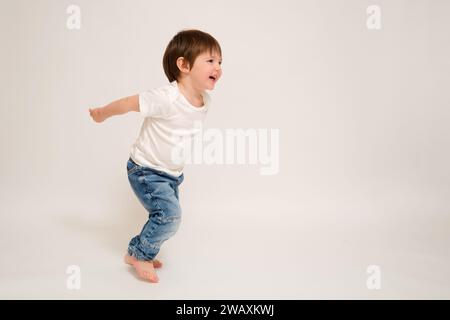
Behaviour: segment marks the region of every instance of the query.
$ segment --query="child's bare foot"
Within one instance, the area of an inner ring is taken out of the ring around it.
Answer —
[[[154,269],[155,268],[161,268],[162,266],[162,261],[161,263],[158,259],[154,259],[153,262]]]
[[[163,264],[162,263],[162,262],[157,259],[153,259],[155,260],[152,260],[154,268],[161,268]],[[125,262],[128,264],[132,265],[133,257],[132,257],[127,254],[126,254],[125,258]]]
[[[125,262],[133,266],[140,277],[151,282],[155,283],[159,281],[159,279],[155,271],[154,266],[152,261],[142,261],[138,260],[134,257],[130,256],[127,254],[125,257]]]

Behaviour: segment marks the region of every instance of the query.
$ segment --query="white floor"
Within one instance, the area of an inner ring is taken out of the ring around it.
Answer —
[[[47,214],[38,219],[31,219],[19,214],[9,220],[9,226],[2,225],[2,260],[0,274],[0,298],[6,299],[239,299],[450,299],[450,263],[448,221],[435,220],[419,221],[398,220],[366,221],[354,219],[335,221],[328,216],[301,220],[296,212],[280,214],[281,219],[247,219],[244,211],[241,219],[228,219],[225,212],[216,212],[207,222],[185,214],[182,226],[176,236],[166,242],[158,257],[165,265],[158,273],[161,283],[152,284],[139,280],[132,269],[121,261],[129,239],[139,228],[145,217],[136,213],[134,221],[123,223],[95,219],[68,213],[60,216]],[[81,273],[81,286],[79,290],[69,290],[66,285],[70,275],[65,272],[70,265],[79,265]],[[369,290],[366,283],[370,276],[367,272],[368,265],[377,265],[380,269],[381,289]]]

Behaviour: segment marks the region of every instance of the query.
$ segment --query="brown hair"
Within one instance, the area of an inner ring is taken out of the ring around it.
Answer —
[[[166,48],[163,59],[163,67],[166,75],[170,82],[178,79],[180,72],[176,62],[179,57],[183,57],[190,67],[193,68],[195,59],[201,54],[209,50],[210,54],[214,51],[218,52],[218,54],[222,55],[221,48],[217,40],[209,34],[195,29],[187,29],[179,32],[172,38]]]

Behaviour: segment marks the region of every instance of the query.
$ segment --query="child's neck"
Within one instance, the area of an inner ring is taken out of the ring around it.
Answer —
[[[177,81],[179,89],[184,96],[188,101],[191,104],[196,107],[202,107],[204,104],[202,93],[191,84],[187,79],[182,79],[184,80]]]

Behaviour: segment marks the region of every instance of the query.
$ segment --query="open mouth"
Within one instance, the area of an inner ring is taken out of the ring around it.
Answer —
[[[208,78],[214,81],[216,81],[216,78],[212,76],[211,76]]]

